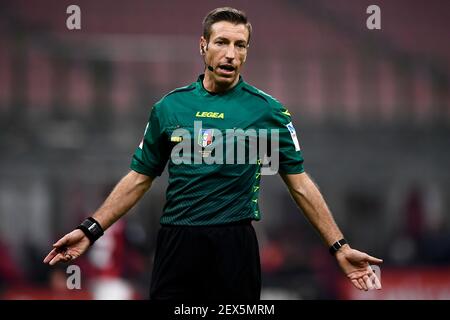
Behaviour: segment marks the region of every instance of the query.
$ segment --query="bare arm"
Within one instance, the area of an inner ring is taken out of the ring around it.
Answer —
[[[134,171],[130,171],[116,186],[101,206],[93,215],[105,231],[108,228],[131,209],[151,186],[153,178],[138,173]],[[85,252],[89,248],[90,242],[84,233],[80,229],[76,229],[61,238],[53,245],[53,249],[45,258],[43,262],[53,265],[61,261],[66,262],[77,258]]]
[[[296,203],[302,210],[309,221],[319,233],[326,245],[330,246],[337,241],[343,238],[343,235],[336,224],[329,209],[326,204],[318,188],[306,173],[300,173],[302,174],[281,175]]]
[[[148,176],[140,174],[134,171],[130,171],[116,186],[101,206],[93,215],[93,216],[100,224],[103,228],[105,230],[130,210],[141,198],[151,186],[153,179]]]
[[[343,234],[339,229],[318,188],[305,172],[300,174],[291,174],[281,175],[297,205],[301,208],[306,217],[318,232],[328,247],[337,241],[343,238]],[[376,289],[381,289],[381,283],[370,267],[369,263],[380,264],[382,260],[371,256],[363,252],[353,249],[346,243],[336,254],[336,258],[340,267],[355,287],[361,290]]]

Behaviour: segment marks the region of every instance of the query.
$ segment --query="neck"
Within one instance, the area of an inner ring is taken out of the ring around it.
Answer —
[[[225,83],[217,83],[209,70],[205,70],[205,76],[203,80],[203,85],[206,90],[213,93],[222,93],[231,89],[239,82],[239,73],[236,78],[231,84]]]

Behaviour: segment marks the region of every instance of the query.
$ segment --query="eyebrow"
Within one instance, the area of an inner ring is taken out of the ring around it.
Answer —
[[[213,40],[215,41],[227,41],[229,42],[230,40],[228,38],[224,37],[218,37]],[[240,40],[236,40],[235,42],[240,44],[243,43],[241,44],[246,44],[248,43],[244,40],[238,39]]]
[[[229,41],[229,39],[224,37],[218,37],[213,40],[215,41]]]

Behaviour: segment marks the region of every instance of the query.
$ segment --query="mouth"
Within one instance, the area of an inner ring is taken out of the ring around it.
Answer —
[[[218,66],[218,70],[222,71],[220,72],[228,75],[234,73],[235,69],[235,67],[231,64],[222,64]]]

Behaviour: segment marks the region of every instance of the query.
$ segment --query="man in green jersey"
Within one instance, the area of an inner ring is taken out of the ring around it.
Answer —
[[[368,264],[378,264],[383,261],[351,248],[336,224],[319,190],[304,170],[302,154],[289,112],[276,99],[246,83],[239,74],[246,59],[252,30],[244,12],[231,8],[219,8],[210,12],[203,21],[203,33],[198,47],[205,63],[205,72],[193,84],[173,90],[153,106],[143,138],[132,159],[130,172],[119,182],[100,208],[73,231],[56,242],[53,249],[43,261],[51,265],[76,259],[116,221],[126,213],[146,192],[168,163],[169,181],[157,244],[150,293],[152,299],[216,300],[225,298],[240,299],[259,299],[261,287],[260,265],[257,239],[251,222],[261,218],[258,203],[258,193],[261,173],[269,168],[261,166],[269,160],[271,172],[278,171],[286,184],[294,200],[320,235],[344,273],[355,287],[361,290],[380,289],[382,285]],[[266,141],[269,147],[260,141]]]

